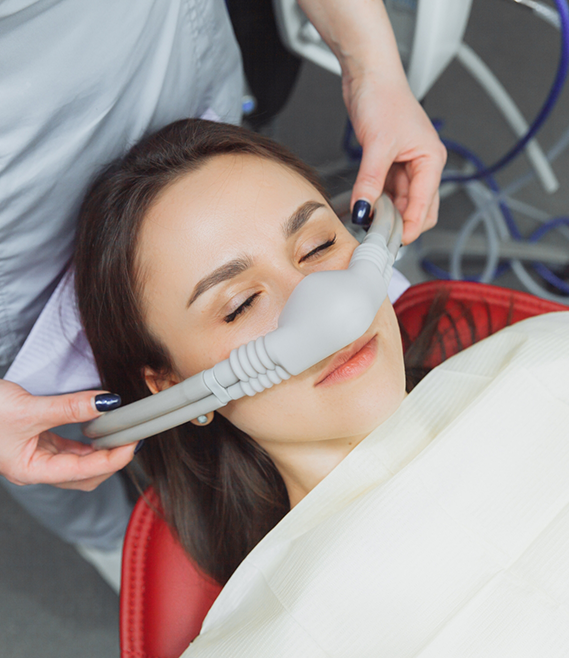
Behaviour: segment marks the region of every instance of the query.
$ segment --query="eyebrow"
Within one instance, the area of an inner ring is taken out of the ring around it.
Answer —
[[[235,277],[252,267],[253,262],[250,257],[244,256],[232,260],[221,266],[199,281],[196,285],[191,295],[187,304],[187,309],[196,301],[198,297],[213,287],[223,282]],[[327,207],[323,204],[312,200],[301,205],[283,224],[283,232],[286,240],[301,229],[306,223],[317,209]]]
[[[191,296],[187,304],[187,308],[201,295],[211,288],[218,284],[235,277],[248,269],[252,266],[252,260],[248,257],[241,257],[232,260],[224,264],[202,279],[199,282],[195,287]]]
[[[298,208],[285,222],[283,226],[283,232],[286,239],[288,239],[302,228],[310,218],[311,216],[317,209],[326,207],[324,204],[313,201],[308,201]]]

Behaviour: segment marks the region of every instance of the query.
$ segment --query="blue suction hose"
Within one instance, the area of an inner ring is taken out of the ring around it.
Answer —
[[[493,174],[508,164],[519,155],[531,139],[535,136],[549,116],[559,97],[564,85],[569,69],[569,9],[566,0],[554,0],[560,19],[560,31],[561,41],[559,62],[555,78],[547,98],[538,114],[530,126],[526,135],[517,142],[514,147],[495,163],[488,167],[469,175],[453,174],[442,177],[442,182],[464,182],[481,179]]]

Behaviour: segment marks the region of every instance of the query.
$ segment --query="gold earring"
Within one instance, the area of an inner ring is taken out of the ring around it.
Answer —
[[[214,417],[214,412],[209,412],[208,414],[204,414],[199,416],[191,421],[192,424],[199,426],[205,426],[211,423]]]

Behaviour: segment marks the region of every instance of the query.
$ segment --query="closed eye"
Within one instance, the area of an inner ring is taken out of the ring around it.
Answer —
[[[231,313],[224,317],[224,321],[227,323],[231,323],[248,308],[251,307],[260,293],[255,293],[248,298],[236,309]],[[336,242],[336,234],[334,237],[326,242],[320,245],[301,258],[299,262],[303,262],[312,258],[320,252],[333,246]]]
[[[224,318],[225,323],[231,323],[242,313],[249,307],[253,304],[255,300],[259,295],[261,293],[255,293],[248,298],[235,310]]]
[[[301,263],[309,259],[314,256],[319,252],[328,249],[336,243],[336,234],[332,239],[320,245],[301,258],[299,262]]]

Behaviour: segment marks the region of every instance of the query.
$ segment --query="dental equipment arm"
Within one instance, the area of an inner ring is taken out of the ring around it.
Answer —
[[[252,396],[304,371],[353,342],[367,331],[386,297],[394,260],[400,246],[403,227],[401,217],[387,196],[381,195],[374,207],[374,219],[362,243],[355,249],[347,269],[315,272],[305,277],[292,292],[280,315],[277,329],[231,351],[229,358],[171,388],[118,409],[84,425],[83,434],[94,439],[93,446],[100,448],[114,447],[143,439],[184,423],[223,406],[246,395]]]

